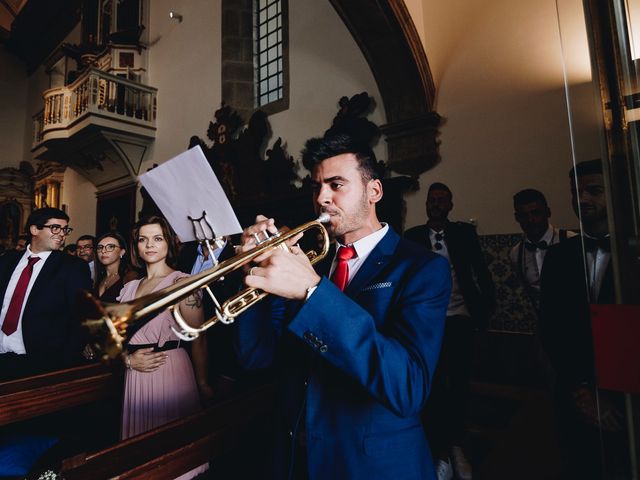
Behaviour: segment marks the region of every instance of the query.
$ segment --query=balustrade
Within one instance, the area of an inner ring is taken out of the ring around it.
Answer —
[[[148,127],[154,127],[156,118],[156,89],[118,76],[111,75],[96,69],[90,69],[70,85],[45,91],[43,95],[44,101],[44,110],[33,117],[34,128],[33,143],[34,148],[44,140],[48,131],[68,128],[88,115],[97,115],[108,118],[125,120],[129,123],[133,122]]]

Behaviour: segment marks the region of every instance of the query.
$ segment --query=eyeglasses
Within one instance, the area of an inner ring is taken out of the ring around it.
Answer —
[[[440,242],[442,242],[444,237],[442,233],[438,232],[435,234],[435,238],[436,242],[433,247],[434,249],[439,251],[440,250],[443,248],[443,244]]]
[[[77,246],[76,249],[77,250],[81,250],[79,251],[86,250],[93,250],[94,247],[91,245],[85,245],[81,246]]]
[[[105,251],[106,252],[112,252],[117,248],[122,248],[118,245],[114,244],[108,244],[104,245],[99,245],[96,247],[96,251],[99,252]]]
[[[51,225],[46,225],[38,226],[38,229],[49,228],[52,234],[57,234],[61,232],[65,235],[69,235],[73,230],[73,229],[67,226],[63,227],[61,225],[57,224],[49,224]]]

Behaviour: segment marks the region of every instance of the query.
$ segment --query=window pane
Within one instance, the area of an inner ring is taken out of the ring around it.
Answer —
[[[261,67],[260,70],[260,79],[264,79],[268,74],[267,67]]]
[[[272,18],[273,17],[278,13],[277,8],[278,7],[274,4],[270,6],[269,5],[267,12],[268,18]]]
[[[276,33],[273,33],[269,35],[268,40],[268,47],[272,47],[272,46],[276,45],[277,41],[278,41],[278,37]]]
[[[271,102],[275,101],[279,99],[277,91],[269,94],[269,102]]]

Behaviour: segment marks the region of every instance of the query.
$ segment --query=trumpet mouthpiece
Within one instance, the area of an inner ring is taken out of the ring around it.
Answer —
[[[321,214],[320,215],[317,219],[318,222],[323,223],[328,223],[330,220],[330,215],[327,213],[325,212]]]

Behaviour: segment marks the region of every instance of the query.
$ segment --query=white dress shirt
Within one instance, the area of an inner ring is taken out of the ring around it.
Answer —
[[[609,264],[611,256],[611,253],[599,247],[597,250],[590,251],[586,251],[586,257],[589,291],[590,299],[590,303],[596,303],[599,295],[605,273]],[[584,236],[588,238],[594,238],[585,233]]]
[[[348,280],[347,284],[352,280],[377,244],[379,243],[389,230],[389,226],[384,222],[382,228],[358,240],[351,245],[355,248],[356,255],[347,261],[348,269]],[[337,246],[329,276],[330,278],[337,265],[337,251],[343,245],[336,241]]]
[[[547,249],[536,249],[534,252],[529,250],[522,244],[528,240],[525,237],[510,250],[510,259],[513,265],[516,266],[524,278],[525,284],[537,291],[540,291],[540,276]],[[560,230],[554,227],[550,224],[544,235],[540,238],[539,242],[544,241],[549,246],[554,245],[560,242]],[[576,235],[574,232],[567,231],[567,239]],[[520,260],[520,248],[524,249]],[[522,262],[518,265],[519,260]]]
[[[0,353],[7,353],[26,354],[22,332],[22,317],[32,288],[39,274],[50,255],[51,251],[42,252],[37,254],[32,253],[29,245],[14,270],[7,287],[4,297],[0,314],[0,327],[2,326],[14,292],[22,272],[28,264],[28,258],[32,256],[38,256],[41,260],[35,263],[33,267],[33,271],[25,294],[25,299],[21,309],[17,328],[15,332],[8,336],[0,330]]]
[[[445,257],[449,261],[451,273],[452,287],[450,301],[447,308],[447,316],[454,316],[458,315],[465,316],[470,316],[460,289],[455,270],[451,263],[445,236],[444,231],[439,232],[429,228],[429,237],[433,252]],[[442,246],[439,250],[435,248],[436,243],[438,243]],[[436,235],[442,235],[442,240],[436,240]]]

